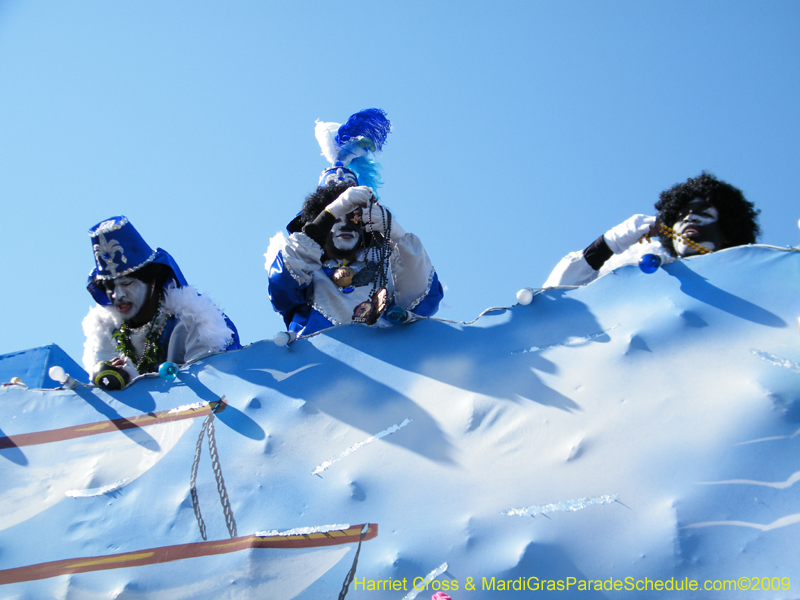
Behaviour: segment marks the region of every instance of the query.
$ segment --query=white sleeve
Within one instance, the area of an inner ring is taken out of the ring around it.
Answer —
[[[594,270],[588,263],[584,257],[583,250],[567,254],[556,266],[543,285],[544,288],[562,286],[574,286],[583,285],[595,280],[598,276],[598,271]]]
[[[166,360],[178,364],[184,363],[209,353],[223,351],[229,343],[233,333],[228,327],[222,312],[209,297],[199,295],[193,287],[188,287],[168,289],[165,295],[164,307],[171,313],[176,315],[178,320],[169,339]]]
[[[208,352],[208,348],[202,346],[198,342],[197,328],[191,319],[181,319],[175,326],[169,341],[167,352],[166,360],[180,365],[192,359],[202,355]]]
[[[169,341],[166,360],[180,365],[207,354],[224,350],[224,346],[216,342],[210,342],[209,337],[202,326],[194,318],[183,318],[176,324]],[[232,332],[226,328],[229,339]]]
[[[433,266],[419,238],[412,233],[406,233],[395,241],[395,246],[390,258],[391,269],[396,303],[403,308],[407,309],[415,306],[423,299],[430,289],[433,273]]]

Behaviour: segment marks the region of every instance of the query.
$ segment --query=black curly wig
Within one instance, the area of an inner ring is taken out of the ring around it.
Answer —
[[[717,179],[714,175],[703,171],[700,175],[661,192],[660,199],[655,205],[658,215],[658,221],[670,227],[677,221],[680,210],[689,202],[697,198],[706,199],[716,207],[719,213],[719,222],[727,247],[754,243],[761,232],[756,219],[761,210],[754,209],[754,204],[746,199],[740,190],[725,182]],[[673,256],[677,256],[671,237],[661,236],[662,246]]]
[[[340,184],[320,187],[306,197],[300,215],[303,224],[312,222],[326,207],[338,198],[340,194],[353,185],[353,184],[342,183]]]

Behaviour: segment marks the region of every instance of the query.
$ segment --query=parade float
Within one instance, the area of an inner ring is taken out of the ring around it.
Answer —
[[[119,392],[87,385],[86,374],[55,346],[0,357],[4,385],[0,389],[0,598],[220,599],[425,598],[443,590],[454,599],[540,596],[587,598],[708,597],[743,598],[791,598],[800,596],[800,568],[796,559],[800,514],[800,255],[796,250],[750,245],[674,262],[647,273],[635,266],[621,268],[580,289],[531,290],[528,304],[490,310],[469,325],[430,318],[381,330],[358,325],[336,327],[281,348],[270,340],[194,361],[171,373],[143,375]]]

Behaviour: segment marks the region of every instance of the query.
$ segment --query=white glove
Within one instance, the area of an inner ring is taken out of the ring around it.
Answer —
[[[637,214],[606,232],[603,236],[607,244],[614,254],[619,254],[625,251],[640,238],[649,231],[656,221],[655,217]]]
[[[390,218],[390,211],[385,207],[381,207],[376,203],[364,210],[362,216],[362,224],[366,232],[376,232],[384,235],[385,227]],[[391,227],[390,236],[392,240],[396,241],[406,234],[405,231],[391,214]]]
[[[366,207],[368,202],[373,196],[372,188],[362,186],[348,188],[335,200],[325,208],[337,219],[343,218],[348,214],[359,208]]]

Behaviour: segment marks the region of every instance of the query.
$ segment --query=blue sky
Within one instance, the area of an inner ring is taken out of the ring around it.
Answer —
[[[0,354],[56,342],[77,360],[82,352],[81,320],[93,302],[83,286],[93,263],[87,228],[112,215],[126,214],[151,245],[166,248],[176,259],[190,283],[219,302],[237,325],[244,343],[272,337],[283,325],[269,304],[263,258],[269,239],[294,216],[325,164],[313,135],[314,119],[343,122],[353,111],[375,106],[386,110],[395,127],[381,156],[385,183],[380,196],[404,228],[421,236],[447,290],[440,317],[470,320],[486,307],[511,304],[519,287],[540,285],[563,254],[580,248],[633,213],[650,213],[660,191],[705,169],[737,186],[761,209],[762,242],[782,246],[799,244],[800,148],[800,2],[351,2],[333,5],[321,2],[89,2],[55,3],[0,1],[0,196],[3,208],[0,272],[3,283]]]

